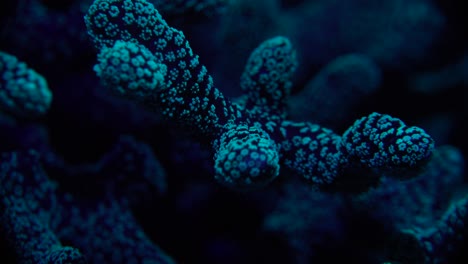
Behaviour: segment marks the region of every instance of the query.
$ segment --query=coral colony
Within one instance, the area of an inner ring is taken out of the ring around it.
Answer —
[[[462,37],[464,17],[456,1],[412,0],[357,1],[203,0],[73,0],[67,1],[21,0],[2,2],[0,23],[0,247],[2,263],[293,263],[457,263],[467,262],[468,204],[464,166],[468,149],[463,125],[466,115],[467,41]]]

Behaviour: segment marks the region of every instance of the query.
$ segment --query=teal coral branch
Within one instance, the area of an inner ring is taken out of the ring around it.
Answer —
[[[145,46],[153,55],[160,64],[164,64],[167,68],[167,73],[164,78],[165,84],[163,89],[158,89],[157,93],[150,94],[151,103],[156,105],[163,115],[175,120],[182,126],[188,129],[194,129],[205,137],[211,138],[219,133],[223,125],[241,115],[240,111],[228,100],[222,94],[214,85],[212,77],[208,73],[206,67],[200,64],[198,55],[194,54],[188,42],[182,32],[169,26],[152,4],[145,1],[95,1],[90,7],[85,19],[89,34],[97,49],[114,46],[117,40],[135,43]],[[129,65],[134,67],[138,65]]]
[[[26,153],[19,152],[3,153],[0,157],[0,230],[6,235],[7,241],[12,249],[19,263],[35,263],[58,264],[62,263],[81,264],[87,263],[85,257],[75,248],[63,246],[51,226],[54,211],[58,205],[54,184],[47,177],[38,162],[39,154],[32,150]]]
[[[248,59],[241,77],[240,86],[246,97],[247,103],[246,107],[250,109],[254,107],[259,107],[262,112],[266,112],[265,115],[276,115],[281,116],[286,114],[285,108],[286,102],[291,92],[292,82],[292,76],[297,67],[297,63],[296,52],[288,38],[282,36],[278,36],[266,40],[253,50]]]
[[[221,136],[219,140],[215,140],[213,147],[216,151],[214,155],[215,179],[222,184],[229,186],[243,189],[263,186],[267,184],[279,174],[279,156],[277,147],[275,143],[265,131],[259,127],[244,125],[227,124],[225,132]]]
[[[217,89],[206,67],[199,62],[199,58],[192,50],[188,41],[182,32],[169,26],[152,4],[142,0],[133,1],[123,0],[96,0],[84,18],[89,34],[99,52],[99,63],[95,69],[107,87],[126,97],[137,101],[177,123],[181,129],[188,130],[202,142],[212,145],[215,159],[215,179],[222,183],[235,188],[265,185],[280,174],[280,165],[284,165],[292,171],[307,179],[314,185],[320,186],[331,183],[348,168],[360,167],[371,168],[415,167],[428,160],[434,146],[433,139],[420,128],[407,126],[399,119],[377,113],[373,113],[358,120],[341,136],[330,130],[308,122],[287,121],[286,102],[290,94],[292,75],[297,66],[296,53],[288,39],[280,36],[269,39],[260,44],[251,54],[241,77],[241,87],[245,95],[231,101]],[[120,77],[113,77],[114,72],[121,73]]]
[[[23,62],[14,56],[0,51],[0,109],[19,117],[33,118],[44,115],[49,110],[52,99],[52,94],[44,77],[35,71],[31,69]]]
[[[165,85],[164,78],[167,73],[167,67],[163,64],[159,63],[153,54],[143,46],[137,44],[118,40],[112,47],[103,47],[98,58],[99,64],[95,65],[94,70],[106,87],[113,87],[112,91],[116,93],[120,96],[131,98],[138,101],[144,101],[154,93],[153,89],[162,89]]]
[[[170,257],[146,235],[133,213],[135,206],[150,200],[155,193],[162,193],[166,191],[165,172],[149,146],[128,136],[122,136],[113,148],[99,161],[93,164],[60,167],[62,162],[58,160],[55,169],[60,176],[52,180],[46,172],[52,172],[52,161],[45,161],[46,157],[35,150],[9,152],[1,153],[0,158],[0,232],[17,263],[72,264],[97,263],[175,263]],[[77,189],[81,190],[85,189],[86,193],[80,193]]]
[[[410,167],[419,165],[420,162],[428,159],[434,147],[434,141],[423,129],[413,126],[408,126],[399,119],[383,114],[373,113],[368,116],[358,119],[343,135],[343,140],[344,152],[352,158],[357,158],[359,162],[368,167],[378,168],[387,167]]]

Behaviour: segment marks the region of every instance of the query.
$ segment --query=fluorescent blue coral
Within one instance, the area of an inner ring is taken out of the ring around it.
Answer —
[[[153,197],[157,194],[160,195],[167,192],[166,172],[160,162],[155,155],[152,149],[148,144],[139,141],[128,135],[122,135],[111,150],[97,164],[97,175],[92,175],[91,178],[103,178],[103,186],[115,195],[129,201],[132,205],[141,203],[145,199]]]
[[[39,154],[32,150],[26,153],[20,152],[3,153],[0,157],[0,231],[4,234],[9,245],[20,263],[63,263],[82,264],[86,263],[84,256],[76,249],[68,247],[63,247],[59,239],[51,228],[51,224],[57,204],[55,193],[55,184],[48,179],[38,162]]]
[[[133,40],[142,40],[149,42],[164,33],[164,26],[168,26],[152,4],[145,1],[139,0],[134,1],[128,0],[101,0],[93,2],[84,18],[88,33],[98,49],[104,46],[112,46],[116,40],[122,40],[126,41]],[[153,31],[148,29],[153,27]],[[157,25],[164,24],[162,27]],[[148,43],[141,43],[145,45]]]
[[[279,157],[277,145],[264,130],[256,126],[226,124],[226,132],[221,135],[220,139],[214,142],[214,148],[216,152],[214,156],[215,164],[215,179],[222,184],[230,187],[239,188],[252,188],[264,186],[270,182],[279,175]]]
[[[297,172],[311,183],[317,186],[331,183],[338,175],[342,171],[342,166],[346,161],[339,149],[340,137],[329,129],[323,128],[318,125],[305,122],[282,121],[281,128],[283,138],[280,144],[281,148],[282,160],[287,167]]]
[[[154,263],[165,264],[174,263],[174,260],[167,255],[156,245],[151,241],[137,221],[128,205],[124,200],[113,197],[105,197],[91,204],[87,202],[87,198],[76,197],[69,193],[65,193],[60,196],[61,203],[57,210],[60,215],[60,217],[56,224],[57,233],[60,238],[67,241],[80,248],[89,259],[91,263]]]
[[[414,178],[402,181],[392,173],[383,175],[379,185],[366,192],[356,197],[356,202],[372,215],[376,216],[387,223],[394,225],[399,229],[418,228],[423,229],[428,228],[434,225],[442,215],[446,208],[450,203],[450,197],[452,190],[463,182],[463,156],[460,150],[452,146],[447,145],[438,147],[434,151],[432,157]]]
[[[366,166],[375,168],[382,167],[410,167],[418,165],[427,160],[430,156],[434,147],[434,141],[424,130],[418,127],[410,126],[405,125],[400,119],[374,112],[368,116],[363,117],[359,119],[349,128],[345,132],[342,137],[343,149],[350,157],[359,159],[360,163]]]
[[[169,26],[152,5],[142,0],[133,1],[121,0],[96,0],[90,8],[85,18],[89,34],[98,50],[121,39],[146,47],[160,63],[164,64],[168,68],[165,78],[167,88],[152,90],[145,98],[154,111],[161,113],[171,121],[175,121],[179,128],[188,131],[204,143],[212,143],[216,140],[221,140],[213,145],[219,172],[217,179],[234,185],[234,179],[250,180],[250,171],[246,177],[232,177],[240,172],[221,165],[228,156],[226,151],[239,151],[238,147],[230,137],[225,138],[229,130],[226,126],[231,127],[233,133],[245,123],[248,127],[256,123],[280,149],[279,158],[286,166],[317,185],[332,183],[350,160],[357,160],[369,167],[378,167],[413,166],[430,155],[433,145],[432,139],[420,128],[406,126],[399,120],[385,115],[381,118],[375,113],[358,121],[346,131],[342,138],[333,132],[310,123],[296,123],[284,119],[286,100],[290,92],[292,74],[297,64],[295,52],[287,38],[279,36],[267,40],[258,46],[249,58],[241,79],[241,85],[246,95],[236,102],[228,101],[214,85],[213,79],[194,53],[182,32]],[[251,145],[243,145],[249,151]],[[129,86],[121,88],[130,90]]]
[[[152,53],[158,61],[166,66],[168,70],[166,75],[165,81],[168,88],[160,93],[152,95],[151,101],[153,106],[152,110],[160,112],[165,116],[177,121],[181,126],[190,129],[195,127],[197,132],[209,138],[218,134],[224,124],[238,116],[238,111],[214,86],[212,78],[205,67],[199,63],[198,56],[194,54],[187,40],[182,32],[169,26],[152,4],[142,0],[133,1],[123,0],[96,0],[89,9],[85,17],[85,21],[89,34],[97,49],[112,45],[118,40],[134,42],[144,46]]]
[[[117,40],[112,47],[103,47],[98,56],[98,63],[94,68],[96,73],[100,78],[104,85],[120,96],[142,101],[155,93],[154,90],[164,89],[165,85],[164,79],[167,72],[167,67],[159,62],[153,54],[144,46],[130,42],[126,42]]]
[[[52,99],[52,93],[49,89],[47,82],[43,76],[28,67],[25,63],[20,61],[14,56],[4,52],[0,52],[0,108],[19,117],[35,117],[43,115],[49,110]]]
[[[258,106],[265,108],[264,110],[271,111],[276,114],[284,114],[285,101],[290,94],[292,85],[291,78],[297,66],[296,52],[288,38],[282,36],[278,36],[266,40],[257,47],[250,55],[241,78],[240,86],[247,96],[247,107]]]
[[[448,263],[447,261],[454,257],[456,251],[457,252],[466,245],[466,236],[468,232],[467,224],[468,220],[468,196],[465,196],[451,204],[438,223],[432,227],[424,230],[415,229],[406,232],[413,234],[419,241],[425,251],[427,263],[436,263],[434,264]]]
[[[73,263],[78,264],[85,264],[88,262],[84,260],[83,256],[76,248],[65,246],[66,247],[55,248],[48,254],[46,259],[43,263],[65,264]]]
[[[166,191],[165,171],[155,156],[150,146],[129,136],[121,136],[111,150],[95,163],[71,165],[50,153],[47,157],[41,157],[35,152],[25,154],[19,153],[9,153],[1,155],[0,179],[0,209],[6,206],[9,210],[0,210],[0,228],[7,231],[7,236],[12,245],[19,244],[16,255],[22,259],[28,260],[32,258],[56,262],[45,263],[82,263],[77,256],[77,247],[91,263],[172,263],[172,261],[158,246],[151,242],[133,216],[133,207],[154,200],[156,193],[160,194]],[[38,162],[44,162],[48,171],[55,172],[57,182],[50,181]],[[65,241],[74,248],[60,246],[60,241]]]

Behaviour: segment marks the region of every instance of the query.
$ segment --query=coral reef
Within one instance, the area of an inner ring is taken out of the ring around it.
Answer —
[[[467,216],[466,161],[466,93],[465,68],[468,41],[463,37],[465,17],[457,0],[386,0],[375,4],[369,1],[207,0],[153,1],[149,0],[4,0],[0,5],[0,249],[4,263],[330,263],[346,261],[360,263],[466,263]]]

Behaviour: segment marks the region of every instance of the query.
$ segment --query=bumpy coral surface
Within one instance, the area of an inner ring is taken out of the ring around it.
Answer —
[[[0,249],[3,263],[340,263],[463,263],[468,261],[466,242],[468,235],[466,172],[466,82],[468,43],[463,25],[467,23],[460,1],[413,0],[351,1],[225,0],[21,0],[0,2]]]

